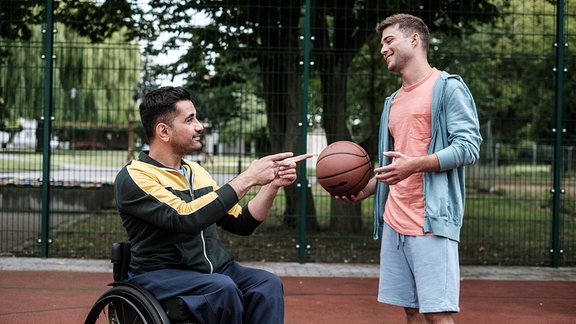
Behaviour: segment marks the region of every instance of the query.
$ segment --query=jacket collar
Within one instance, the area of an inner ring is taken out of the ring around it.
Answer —
[[[139,161],[150,164],[157,167],[164,169],[175,170],[172,168],[168,167],[157,161],[149,156],[149,151],[141,151],[138,158]],[[191,169],[190,165],[186,162],[188,161],[182,159],[181,161],[181,165],[186,166],[190,169]]]

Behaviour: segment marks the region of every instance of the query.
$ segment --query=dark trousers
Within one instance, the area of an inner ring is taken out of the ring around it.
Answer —
[[[259,269],[245,267],[231,260],[214,274],[205,274],[185,270],[165,269],[132,276],[129,281],[140,285],[149,291],[160,301],[179,296],[186,303],[197,320],[204,324],[215,323],[224,323],[229,324],[240,323],[275,324],[284,322],[284,307],[283,286],[281,281],[275,274]]]

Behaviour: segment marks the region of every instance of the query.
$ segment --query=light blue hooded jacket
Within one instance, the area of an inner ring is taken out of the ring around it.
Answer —
[[[464,211],[465,195],[464,166],[475,163],[478,159],[482,140],[479,129],[479,122],[475,104],[472,96],[468,88],[460,76],[442,72],[434,84],[432,100],[432,136],[427,154],[437,154],[441,172],[425,172],[423,179],[424,209],[424,224],[423,233],[432,232],[436,235],[459,241]],[[379,165],[384,166],[390,163],[390,159],[383,156],[383,152],[394,151],[394,141],[389,132],[388,126],[391,102],[398,90],[385,100],[380,123],[379,146]],[[377,182],[374,200],[374,217],[375,221],[374,240],[381,238],[383,223],[383,214],[389,191],[389,186],[381,182]]]

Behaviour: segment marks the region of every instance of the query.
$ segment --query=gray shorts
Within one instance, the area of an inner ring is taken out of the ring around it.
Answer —
[[[380,269],[380,279],[378,301],[384,303],[410,308],[416,308],[422,313],[449,312],[459,312],[459,300],[460,278],[458,252],[458,242],[443,237],[433,236],[407,236],[399,234],[385,223],[382,238]]]

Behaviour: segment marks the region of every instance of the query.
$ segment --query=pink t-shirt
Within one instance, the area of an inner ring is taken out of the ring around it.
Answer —
[[[408,156],[418,156],[427,155],[429,145],[431,137],[431,109],[433,85],[441,72],[434,67],[429,74],[418,83],[408,87],[402,87],[392,101],[388,127],[393,138],[395,151],[402,153]],[[424,217],[423,173],[415,173],[397,184],[390,186],[390,192],[385,206],[384,219],[394,230],[401,234],[414,236],[423,235]]]

